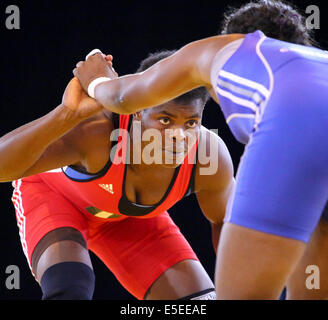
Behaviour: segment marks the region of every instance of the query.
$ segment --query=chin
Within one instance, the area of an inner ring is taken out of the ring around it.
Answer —
[[[176,168],[182,164],[183,162],[179,163],[167,164],[164,163],[163,162],[162,167],[169,168]]]
[[[187,154],[187,152],[184,152],[177,154],[171,152],[166,150],[164,150],[162,160],[163,158],[163,164],[161,164],[165,167],[171,168],[175,168],[179,166],[183,163],[185,158]]]
[[[183,164],[185,156],[181,157],[173,157],[168,159],[164,157],[162,166],[169,168],[175,168]]]

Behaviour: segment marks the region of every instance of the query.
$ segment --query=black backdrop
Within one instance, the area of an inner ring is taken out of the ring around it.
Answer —
[[[0,6],[1,44],[1,93],[0,136],[47,113],[60,103],[63,90],[72,76],[71,72],[77,61],[81,60],[92,48],[99,48],[104,52],[114,55],[114,67],[119,74],[133,73],[137,68],[140,61],[146,57],[148,53],[163,49],[177,49],[191,41],[217,34],[222,20],[222,14],[227,5],[239,5],[249,1],[198,1],[194,0],[154,1],[79,1],[75,0],[65,1],[10,1],[2,0]],[[0,299],[40,299],[41,293],[38,285],[31,274],[21,247],[13,207],[10,200],[12,188],[10,183],[1,183],[0,188],[1,201],[0,238]],[[194,249],[209,274],[213,279],[215,260],[215,255],[211,245],[209,224],[202,215],[194,195],[179,203],[170,210],[172,217]],[[96,286],[94,299],[135,299],[123,289],[112,274],[96,256],[91,253],[96,275]],[[218,106],[210,100],[205,110],[203,124],[210,129],[218,128],[219,133],[229,148],[236,170],[244,147],[235,141],[227,128]],[[320,29],[316,31],[316,38],[324,48],[327,48],[327,21],[328,9],[324,8],[323,1],[296,1],[292,2],[298,5],[303,13],[308,5],[313,4],[320,6],[321,20]],[[20,12],[20,30],[7,30],[5,26],[6,14],[6,7],[12,4],[18,5]],[[10,265],[17,265],[20,270],[20,290],[9,290],[5,288],[6,268]]]

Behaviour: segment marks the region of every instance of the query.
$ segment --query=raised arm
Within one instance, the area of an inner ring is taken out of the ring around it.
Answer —
[[[228,43],[244,36],[235,33],[236,35],[216,36],[193,42],[185,46],[171,56],[157,63],[144,72],[120,77],[109,81],[98,84],[95,89],[95,98],[106,108],[114,112],[124,114],[133,113],[152,106],[161,104],[197,87],[204,86],[211,88],[210,77],[210,73],[212,62],[217,52]],[[109,69],[101,54],[92,55],[86,62],[79,62],[73,72],[75,76],[79,79],[84,89],[88,91],[89,84],[94,80],[101,77],[111,77],[109,73]]]
[[[8,182],[26,176],[42,172],[80,161],[82,156],[71,142],[74,138],[71,134],[66,134],[82,121],[102,109],[101,105],[84,94],[78,80],[74,78],[67,87],[61,104],[52,111],[44,116],[40,118],[22,126],[0,138],[0,182]]]

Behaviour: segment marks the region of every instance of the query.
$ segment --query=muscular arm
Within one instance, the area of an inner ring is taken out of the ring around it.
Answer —
[[[83,92],[77,79],[76,78],[71,80],[65,91],[63,99],[63,103],[49,113],[40,118],[22,126],[0,138],[0,182],[8,182],[26,176],[35,174],[67,165],[83,160],[83,151],[78,148],[81,137],[77,136],[79,131],[70,129],[76,127],[81,121],[100,111],[102,108],[96,101],[86,96]]]
[[[114,112],[123,114],[128,113],[132,113],[155,105],[159,105],[197,87],[204,86],[210,88],[210,73],[212,61],[219,50],[228,43],[244,36],[242,35],[229,35],[225,36],[216,36],[193,42],[185,46],[171,56],[162,60],[143,72],[137,74],[124,76],[99,84],[95,90],[95,97],[104,107]],[[78,77],[84,89],[87,90],[89,83],[94,79],[100,77],[110,77],[109,70],[102,56],[99,54],[89,58],[85,63],[79,63],[78,68],[74,70],[74,74]]]
[[[200,206],[206,218],[210,221],[212,229],[212,238],[214,249],[216,251],[221,229],[226,211],[226,206],[234,185],[233,166],[231,158],[227,148],[223,141],[216,135],[208,132],[207,136],[212,134],[212,138],[217,142],[209,145],[207,138],[207,150],[210,146],[211,161],[218,161],[218,168],[215,174],[209,175],[200,175],[197,169],[196,182],[196,195]],[[199,191],[197,193],[197,187]]]
[[[47,161],[45,164],[44,157],[41,161],[43,168],[35,168],[34,172],[30,171],[30,175],[36,173],[60,167],[60,163],[69,161],[71,163],[78,161],[80,157],[75,150],[64,147],[66,139],[59,140],[62,136],[74,127],[78,123],[77,119],[74,119],[71,111],[62,105],[60,105],[48,114],[17,129],[0,138],[0,182],[7,182],[26,176],[25,172],[33,166],[41,157],[46,150],[51,154],[61,161]],[[57,158],[62,155],[62,159]],[[48,156],[47,158],[54,158]]]

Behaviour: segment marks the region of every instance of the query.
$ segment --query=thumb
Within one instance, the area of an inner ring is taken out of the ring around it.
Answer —
[[[81,94],[83,93],[83,90],[81,85],[79,81],[75,76],[68,84],[63,95],[63,97],[62,102],[67,106],[72,107],[76,107],[78,103],[81,98]]]

